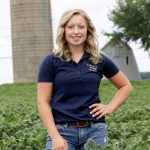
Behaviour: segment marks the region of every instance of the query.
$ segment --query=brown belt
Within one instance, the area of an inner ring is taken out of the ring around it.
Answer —
[[[82,127],[86,127],[92,125],[94,123],[90,121],[77,121],[79,122],[74,122],[64,123],[65,125],[72,126]]]

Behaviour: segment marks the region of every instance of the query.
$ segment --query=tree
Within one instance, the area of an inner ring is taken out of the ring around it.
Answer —
[[[118,0],[115,9],[112,10],[110,16],[109,14],[109,19],[114,22],[114,27],[116,27],[112,33],[105,33],[105,35],[111,36],[113,43],[117,43],[121,40],[125,41],[123,42],[134,41],[141,44],[141,48],[142,47],[149,52],[150,52],[150,0]]]

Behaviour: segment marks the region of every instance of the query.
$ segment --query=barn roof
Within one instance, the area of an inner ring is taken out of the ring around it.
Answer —
[[[119,44],[115,44],[112,39],[102,47],[102,49],[103,51],[106,47],[110,46],[114,47],[113,46],[121,44],[125,47],[130,50],[132,50],[132,49],[128,44],[128,43],[121,40],[120,40]]]

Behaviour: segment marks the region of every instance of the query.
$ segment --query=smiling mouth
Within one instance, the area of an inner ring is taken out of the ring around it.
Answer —
[[[74,40],[77,41],[82,37],[76,36],[71,38]]]

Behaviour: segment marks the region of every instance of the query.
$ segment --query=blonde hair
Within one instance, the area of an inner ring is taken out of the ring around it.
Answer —
[[[57,31],[57,35],[56,42],[58,46],[58,47],[57,51],[54,51],[54,53],[55,55],[63,60],[70,61],[71,59],[71,55],[72,55],[67,45],[67,42],[65,38],[65,29],[64,29],[69,20],[75,15],[80,15],[86,20],[87,26],[87,39],[85,41],[84,46],[84,50],[90,54],[90,60],[91,60],[93,64],[97,64],[100,60],[100,51],[98,49],[98,41],[96,37],[96,31],[94,26],[91,20],[87,14],[81,9],[74,9],[72,10],[71,10],[64,12],[61,18]]]

